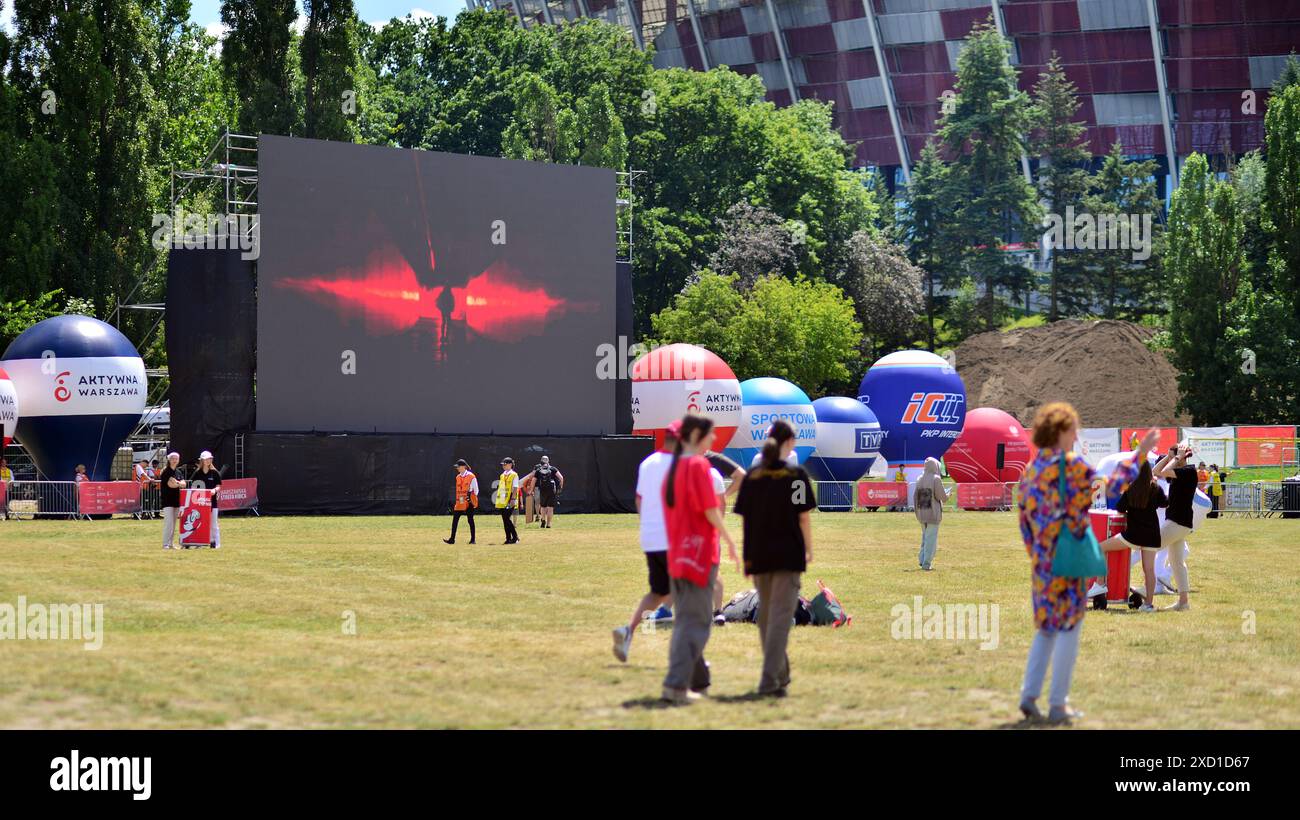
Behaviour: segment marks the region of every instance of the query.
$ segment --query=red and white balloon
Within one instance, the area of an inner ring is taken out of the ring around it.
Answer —
[[[654,435],[657,447],[663,443],[663,432],[670,423],[688,413],[694,413],[708,417],[714,422],[716,435],[714,449],[719,451],[727,446],[740,423],[742,404],[740,384],[731,368],[718,356],[705,348],[686,344],[672,344],[652,350],[635,361],[632,368],[632,408],[634,435]]]

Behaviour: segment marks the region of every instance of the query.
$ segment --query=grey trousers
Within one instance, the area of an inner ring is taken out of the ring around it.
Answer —
[[[179,508],[175,507],[163,507],[163,545],[166,549],[172,546],[176,527]]]
[[[673,631],[670,643],[668,669],[663,686],[676,690],[689,689],[700,691],[710,686],[710,674],[704,658],[704,650],[709,638],[712,624],[713,585],[718,573],[718,566],[714,565],[710,572],[708,584],[703,588],[683,579],[671,578],[671,588],[673,599]]]
[[[753,574],[752,578],[757,589],[759,601],[757,620],[763,654],[763,665],[758,691],[762,693],[769,693],[786,687],[790,681],[790,671],[787,653],[787,646],[800,586],[800,573],[788,570]]]

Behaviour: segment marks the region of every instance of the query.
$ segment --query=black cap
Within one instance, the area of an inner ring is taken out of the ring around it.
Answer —
[[[507,456],[502,460],[501,464],[509,464],[513,465],[514,461],[512,457]]]
[[[453,466],[463,466],[468,467],[467,462],[463,459],[458,459]]]

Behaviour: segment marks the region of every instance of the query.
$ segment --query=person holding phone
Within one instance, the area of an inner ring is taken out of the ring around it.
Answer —
[[[1163,608],[1167,611],[1184,611],[1189,609],[1189,577],[1186,560],[1187,543],[1186,538],[1193,530],[1193,499],[1199,482],[1198,469],[1187,463],[1192,451],[1189,445],[1185,442],[1171,449],[1172,462],[1168,459],[1162,461],[1163,466],[1156,473],[1157,477],[1169,480],[1168,506],[1164,523],[1160,532],[1162,544],[1166,551],[1179,596],[1178,602]]]

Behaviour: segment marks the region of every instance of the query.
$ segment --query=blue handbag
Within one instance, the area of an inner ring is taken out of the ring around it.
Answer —
[[[1061,526],[1057,536],[1052,564],[1052,577],[1080,579],[1102,576],[1106,574],[1106,563],[1099,545],[1091,527],[1087,528],[1084,536],[1077,536],[1069,529],[1068,512],[1062,517]],[[1066,479],[1065,481],[1066,465],[1064,453],[1062,453],[1059,472],[1059,492],[1063,508],[1067,506]]]

